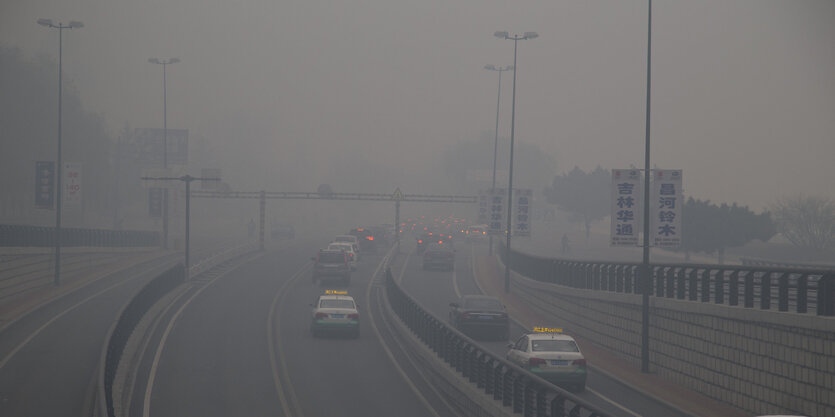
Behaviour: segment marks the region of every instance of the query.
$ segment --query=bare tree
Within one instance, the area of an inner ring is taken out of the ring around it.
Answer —
[[[775,203],[772,210],[778,230],[792,243],[803,248],[819,251],[823,251],[835,247],[835,203],[828,198],[798,195],[798,196],[784,198]]]

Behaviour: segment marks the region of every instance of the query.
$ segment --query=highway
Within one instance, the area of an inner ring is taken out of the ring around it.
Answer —
[[[198,276],[176,291],[147,318],[147,330],[133,341],[134,349],[121,368],[118,414],[130,417],[264,415],[301,416],[337,415],[348,416],[385,415],[422,416],[451,416],[460,414],[435,387],[429,385],[390,331],[392,319],[382,308],[382,281],[385,263],[389,261],[396,280],[429,311],[440,317],[447,317],[450,303],[462,295],[482,293],[472,273],[474,256],[487,254],[485,245],[458,244],[455,271],[424,271],[410,239],[406,236],[399,255],[388,259],[385,249],[364,256],[348,287],[312,284],[310,257],[327,239],[296,240],[252,254],[226,267]],[[99,354],[106,332],[123,305],[146,282],[173,261],[164,259],[99,281],[30,313],[3,329],[0,347],[0,416],[91,416]],[[310,306],[317,295],[328,289],[345,289],[358,301],[363,331],[359,340],[336,336],[314,338],[309,332]],[[578,395],[614,416],[688,416],[643,396],[591,368],[586,391]],[[479,340],[493,353],[503,358],[508,342],[503,340]],[[514,322],[510,339],[518,338],[524,329]]]
[[[294,246],[253,258],[248,263],[219,275],[202,278],[159,314],[136,360],[136,373],[123,400],[129,416],[209,416],[254,415],[310,416],[329,415],[358,416],[376,415],[437,416],[457,415],[456,411],[420,375],[386,329],[392,317],[384,317],[380,305],[383,252],[364,256],[348,287],[334,285],[318,286],[311,282],[309,256],[326,242],[298,240]],[[472,257],[477,250],[468,245],[459,245],[455,272],[423,271],[407,239],[402,252],[390,265],[405,289],[435,314],[445,318],[449,303],[461,294],[478,293],[479,289],[471,274]],[[310,303],[327,288],[346,289],[358,302],[362,316],[362,334],[358,340],[337,336],[314,338],[309,331]],[[591,372],[588,388],[581,396],[616,416],[662,415],[686,416],[636,394],[601,374]],[[482,341],[495,353],[503,357],[507,341]],[[517,338],[523,330],[515,324],[511,334]]]

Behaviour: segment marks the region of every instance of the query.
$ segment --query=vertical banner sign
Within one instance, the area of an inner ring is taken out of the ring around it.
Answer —
[[[612,186],[611,233],[611,246],[635,246],[639,244],[638,235],[639,231],[640,205],[639,199],[641,186],[641,178],[640,171],[635,169],[612,169]]]
[[[55,163],[52,161],[36,161],[35,192],[35,208],[52,209],[54,201],[55,171]]]
[[[75,163],[64,163],[63,172],[64,177],[62,186],[64,187],[63,193],[64,201],[68,207],[81,207],[82,191],[82,177],[81,164]]]
[[[162,217],[162,210],[163,188],[149,188],[149,197],[148,201],[149,207],[149,216],[154,218],[158,218]]]
[[[489,190],[479,190],[478,201],[477,224],[481,224],[488,225],[490,217],[489,215],[490,199]]]
[[[514,198],[516,198],[514,210],[515,214],[513,217],[513,236],[531,236],[531,229],[530,225],[532,217],[532,190],[528,189],[514,189]]]
[[[653,173],[653,181],[650,208],[651,223],[650,221],[651,245],[658,247],[678,247],[681,243],[682,185],[682,170],[665,170],[655,169]]]
[[[506,201],[507,190],[500,188],[490,189],[488,233],[491,235],[503,235],[506,228],[504,222],[506,216],[505,212],[506,208],[505,199]]]

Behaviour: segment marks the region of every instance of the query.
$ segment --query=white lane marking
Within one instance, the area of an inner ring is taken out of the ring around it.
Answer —
[[[452,276],[453,289],[458,299],[461,299],[461,295],[457,282],[457,276],[455,271],[453,271]]]
[[[270,363],[275,389],[281,403],[285,416],[303,416],[296,394],[292,387],[291,380],[288,374],[284,351],[281,342],[275,344],[275,335],[280,334],[277,306],[285,293],[285,289],[311,267],[312,263],[308,262],[280,287],[275,296],[270,306],[267,326],[268,348],[270,356]],[[293,414],[285,396],[281,381],[276,360],[276,356],[278,356],[284,378],[288,383],[287,391],[289,391],[290,399],[298,413]]]
[[[146,385],[143,403],[143,417],[150,417],[150,401],[157,370],[163,349],[168,337],[173,329],[174,325],[187,306],[203,291],[208,288],[219,279],[232,270],[223,272],[209,281],[192,294],[176,312],[168,324],[161,338],[156,350],[149,374],[148,382]]]
[[[0,363],[0,370],[24,347],[29,343],[49,326],[57,320],[81,306],[96,297],[115,288],[128,283],[144,275],[144,274],[138,274],[126,280],[119,282],[97,292],[82,300],[58,314],[46,322],[32,333],[12,350]],[[163,269],[159,267],[155,269]]]
[[[370,324],[381,346],[399,374],[425,407],[431,414],[433,416],[440,417],[428,401],[414,384],[402,368],[384,341],[379,330],[374,322],[372,313],[369,307]],[[382,261],[371,278],[366,290],[366,299],[370,304],[370,292],[373,285],[378,277],[378,273],[383,264],[387,261],[388,257],[387,255]]]

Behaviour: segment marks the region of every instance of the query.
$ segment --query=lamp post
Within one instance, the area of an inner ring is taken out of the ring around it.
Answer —
[[[498,84],[498,91],[497,104],[495,128],[494,151],[493,160],[492,179],[491,192],[495,189],[496,183],[497,146],[498,140],[499,111],[500,107],[501,87],[501,76],[504,71],[512,70],[514,66],[498,67],[498,68],[493,65],[485,65],[484,69],[492,71],[499,71]],[[489,237],[489,250],[488,254],[492,257],[493,251],[493,236],[492,233]]]
[[[62,33],[63,29],[83,28],[83,22],[75,21],[70,21],[68,25],[63,25],[60,21],[55,25],[51,19],[40,18],[36,21],[40,25],[59,30],[59,58],[58,81],[58,131],[57,152],[56,175],[56,204],[55,249],[54,286],[60,285],[60,266],[61,232],[62,200]]]
[[[149,58],[147,62],[162,65],[163,71],[164,122],[163,135],[163,168],[167,170],[168,166],[167,161],[167,97],[166,66],[180,62],[179,58],[167,58],[163,59],[155,58]],[[165,188],[163,192],[163,249],[168,249],[168,188]]]
[[[505,292],[510,292],[510,258],[512,227],[511,228],[512,210],[513,171],[515,122],[515,108],[517,64],[517,49],[518,41],[523,40],[534,39],[538,37],[537,32],[526,32],[521,35],[511,35],[505,31],[498,31],[493,34],[498,38],[512,40],[514,41],[514,49],[512,106],[511,129],[510,153],[507,206],[506,241],[505,278]]]
[[[650,200],[649,196],[650,190],[650,109],[651,65],[651,21],[652,1],[648,0],[647,61],[645,141],[644,197],[643,202],[643,246],[642,269],[643,273],[642,296],[641,368],[643,373],[649,373],[649,296],[652,285],[651,269],[649,264],[650,256],[649,222],[650,224],[649,208]]]

